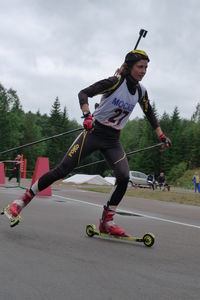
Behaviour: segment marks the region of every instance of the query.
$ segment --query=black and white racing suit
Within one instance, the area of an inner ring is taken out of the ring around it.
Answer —
[[[117,206],[126,192],[129,179],[129,168],[126,155],[120,143],[120,131],[126,124],[136,104],[139,103],[142,109],[153,128],[156,129],[159,125],[151,107],[146,89],[141,85],[136,82],[130,77],[125,77],[114,76],[100,81],[80,91],[78,96],[79,98],[80,106],[88,102],[88,97],[92,97],[102,93],[102,97],[99,105],[93,114],[95,121],[94,131],[90,132],[84,131],[78,136],[69,149],[61,162],[52,170],[41,177],[38,182],[38,192],[46,188],[55,181],[64,177],[72,171],[80,162],[83,159],[94,151],[99,150],[103,155],[113,171],[116,178],[116,186],[112,193],[108,202],[108,205],[113,206]]]

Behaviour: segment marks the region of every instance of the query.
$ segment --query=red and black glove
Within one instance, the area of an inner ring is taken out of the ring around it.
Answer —
[[[82,119],[83,118],[84,118],[83,125],[84,129],[87,131],[92,131],[94,127],[94,120],[93,115],[89,112],[84,112],[83,115]]]
[[[172,144],[171,140],[167,137],[166,137],[164,133],[162,133],[159,138],[160,138],[160,139],[163,144],[164,149],[166,147],[171,147],[172,145]]]

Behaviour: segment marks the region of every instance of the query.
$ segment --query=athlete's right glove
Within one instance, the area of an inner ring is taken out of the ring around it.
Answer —
[[[94,127],[94,119],[92,114],[88,111],[89,112],[84,112],[83,115],[82,119],[83,118],[84,118],[83,125],[84,129],[87,131],[92,131]]]
[[[172,144],[171,140],[167,137],[166,137],[164,133],[162,133],[159,138],[160,138],[161,142],[163,143],[163,147],[166,148],[167,147],[171,147],[172,145]]]

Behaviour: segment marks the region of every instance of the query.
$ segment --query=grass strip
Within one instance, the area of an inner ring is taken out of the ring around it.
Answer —
[[[196,193],[184,191],[180,192],[173,191],[167,192],[169,191],[152,190],[140,188],[134,189],[136,188],[128,188],[127,193],[126,191],[126,196],[130,197],[139,198],[143,198],[153,200],[157,200],[169,202],[175,202],[177,203],[191,205],[200,206],[200,193]],[[112,187],[102,187],[97,186],[93,187],[89,186],[79,186],[79,188],[83,190],[96,192],[103,193],[110,193],[112,189]]]

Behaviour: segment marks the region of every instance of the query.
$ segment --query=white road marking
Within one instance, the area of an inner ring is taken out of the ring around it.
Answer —
[[[143,217],[160,221],[165,222],[171,223],[173,224],[185,226],[195,228],[200,229],[200,226],[186,223],[173,220],[157,217],[149,215],[138,213],[137,213],[133,211],[129,211],[121,209],[119,210],[125,213],[129,213],[136,214]],[[81,200],[72,198],[70,198],[53,194],[53,196],[64,199],[71,201],[80,203],[102,208],[102,205],[97,204]]]
[[[101,207],[101,208],[104,206],[97,204],[85,201],[72,198],[62,196],[54,194],[51,196],[53,196],[64,199],[71,201],[80,203],[85,204],[86,204],[97,207]]]

